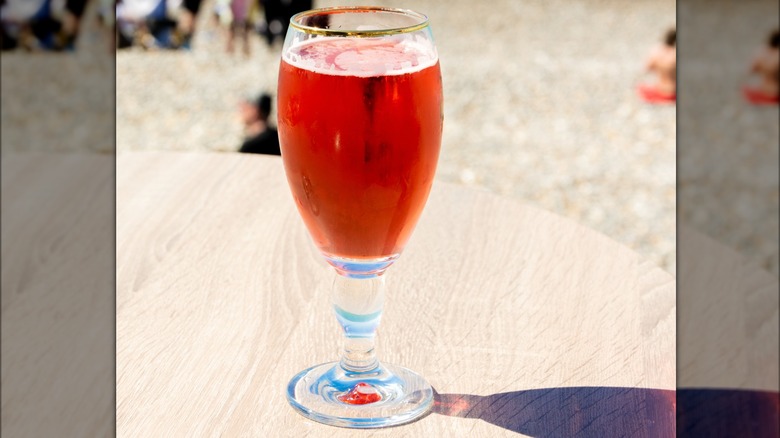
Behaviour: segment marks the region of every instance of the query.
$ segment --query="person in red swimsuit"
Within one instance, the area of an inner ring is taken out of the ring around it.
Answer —
[[[656,77],[656,82],[652,84],[640,84],[637,89],[639,96],[648,103],[674,103],[676,100],[676,29],[672,28],[665,34],[663,43],[654,49],[651,53],[646,63],[646,71],[653,73]]]
[[[743,87],[743,94],[746,100],[753,104],[776,104],[780,103],[780,90],[778,84],[780,81],[780,52],[778,48],[780,45],[780,31],[774,30],[770,34],[766,45],[756,56],[751,64],[750,71],[751,74],[759,77],[760,82],[756,85]]]

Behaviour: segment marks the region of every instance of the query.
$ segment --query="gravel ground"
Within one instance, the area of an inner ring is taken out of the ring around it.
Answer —
[[[764,42],[772,28],[777,28],[780,18],[778,1],[768,0],[712,3],[706,0],[688,0],[679,9],[680,19],[697,31],[680,33],[681,47],[696,47],[700,50],[688,51],[678,70],[680,83],[688,84],[679,93],[679,119],[680,127],[678,165],[680,177],[678,203],[680,221],[705,233],[747,256],[749,260],[778,276],[779,200],[778,187],[778,142],[780,138],[778,119],[778,106],[762,107],[747,105],[739,95],[740,86],[748,80],[747,72],[751,59]]]
[[[437,180],[480,188],[544,208],[571,218],[628,245],[672,274],[675,268],[675,106],[647,106],[637,99],[633,88],[644,79],[642,68],[645,56],[675,21],[675,1],[609,1],[565,2],[561,0],[522,2],[500,0],[481,7],[474,2],[425,0],[412,2],[374,2],[418,10],[429,15],[442,63],[446,122]],[[255,37],[251,58],[223,53],[224,35],[214,25],[209,14],[201,14],[192,52],[145,52],[139,49],[120,51],[116,59],[116,144],[118,153],[136,150],[235,151],[243,138],[236,105],[244,95],[275,90],[280,46],[269,49]],[[203,11],[210,12],[213,1],[206,0]],[[331,1],[319,1],[316,6],[336,5]]]
[[[98,25],[96,18],[96,2],[92,1],[91,7],[87,9],[78,44],[78,51],[67,53],[38,52],[27,53],[20,50],[2,53],[0,90],[2,130],[2,151],[75,152],[89,151],[113,154],[115,137],[115,118],[114,79],[115,63],[107,31]]]

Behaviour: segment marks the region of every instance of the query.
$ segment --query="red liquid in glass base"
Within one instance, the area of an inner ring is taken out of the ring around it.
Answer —
[[[347,404],[360,405],[373,403],[381,400],[381,396],[378,391],[368,384],[364,383],[359,383],[348,392],[337,397],[339,401]]]
[[[287,177],[298,209],[317,246],[327,255],[357,259],[373,259],[400,254],[422,211],[432,184],[440,148],[442,128],[442,101],[440,68],[437,60],[398,42],[343,39],[322,39],[290,49],[297,61],[282,60],[279,81],[278,122],[282,154]]]

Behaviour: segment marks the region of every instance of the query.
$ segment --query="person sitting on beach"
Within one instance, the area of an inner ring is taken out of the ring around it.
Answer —
[[[780,30],[775,30],[770,33],[766,46],[756,55],[750,67],[750,73],[755,76],[759,76],[760,84],[753,86],[744,86],[743,93],[745,97],[750,103],[757,104],[776,104],[780,103],[780,52],[778,46],[780,46]]]
[[[651,53],[646,63],[646,71],[654,73],[657,81],[653,84],[641,84],[638,88],[638,92],[641,98],[650,103],[655,103],[674,102],[676,99],[676,31],[673,27],[665,35],[663,43],[654,49]]]
[[[238,152],[247,153],[265,154],[274,155],[281,155],[278,136],[278,132],[268,125],[268,120],[271,110],[271,97],[267,94],[263,94],[255,101],[247,99],[241,103],[240,110],[240,114],[245,127],[246,138]]]

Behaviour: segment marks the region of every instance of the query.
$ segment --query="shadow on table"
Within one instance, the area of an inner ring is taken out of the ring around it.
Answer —
[[[433,412],[449,416],[480,419],[505,429],[535,437],[586,436],[611,437],[628,436],[675,436],[675,391],[669,390],[617,387],[564,387],[518,391],[483,396],[462,394],[440,394],[435,391]]]
[[[742,436],[780,438],[780,393],[750,390],[685,388],[677,391],[653,389],[616,387],[565,387],[509,392],[486,396],[434,393],[433,413],[455,417],[480,419],[505,429],[535,437],[584,436],[612,437],[625,436],[731,437]]]
[[[780,396],[779,392],[714,388],[682,388],[677,390],[678,410],[677,419],[678,437],[759,437],[773,438],[780,437]]]

